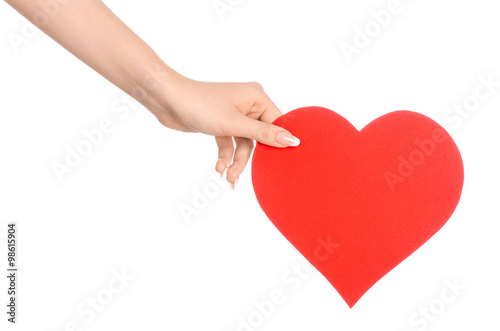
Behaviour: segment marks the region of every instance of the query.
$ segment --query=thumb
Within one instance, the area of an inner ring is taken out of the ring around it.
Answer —
[[[300,140],[285,129],[275,125],[250,118],[246,116],[241,116],[237,124],[237,129],[238,133],[237,136],[253,139],[263,144],[275,147],[294,147],[299,146]]]

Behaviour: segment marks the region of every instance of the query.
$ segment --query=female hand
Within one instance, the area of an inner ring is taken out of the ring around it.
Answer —
[[[301,142],[289,132],[283,128],[270,124],[282,115],[279,110],[267,95],[261,85],[257,83],[209,83],[192,80],[179,75],[175,73],[169,86],[169,92],[162,106],[150,109],[162,124],[173,129],[189,132],[199,132],[215,136],[218,149],[218,160],[215,167],[217,172],[222,176],[227,168],[227,180],[234,186],[245,167],[249,159],[254,146],[254,140],[264,144],[280,148],[297,146]]]
[[[162,124],[173,129],[190,132],[200,132],[215,136],[219,151],[219,158],[215,168],[221,175],[228,167],[227,180],[234,186],[249,159],[253,146],[253,140],[275,147],[297,146],[300,142],[286,130],[269,124],[282,115],[258,83],[207,83],[188,79],[167,66],[151,48],[117,17],[99,0],[73,1],[62,1],[50,0],[46,2],[26,0],[5,0],[13,7],[48,35],[81,60],[122,90],[136,99],[157,117]],[[236,144],[234,149],[233,138]]]

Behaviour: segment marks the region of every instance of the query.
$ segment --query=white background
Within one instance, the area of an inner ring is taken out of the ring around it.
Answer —
[[[428,115],[448,129],[462,152],[466,174],[463,197],[453,217],[437,235],[380,281],[350,310],[330,284],[317,272],[310,272],[296,289],[282,280],[282,275],[304,261],[300,254],[284,239],[260,209],[252,190],[250,168],[242,175],[235,192],[225,185],[189,223],[180,215],[179,206],[191,205],[195,192],[215,183],[210,175],[218,156],[213,137],[175,132],[163,127],[144,108],[125,102],[124,94],[43,34],[35,32],[7,3],[0,2],[0,232],[2,269],[5,265],[5,233],[8,220],[19,223],[19,324],[13,327],[5,322],[6,278],[0,280],[1,330],[70,331],[75,324],[82,330],[243,330],[238,319],[256,318],[259,325],[252,330],[498,330],[499,294],[499,192],[499,87],[472,112],[451,119],[443,117],[447,110],[473,96],[481,75],[500,82],[499,9],[495,0],[456,1],[401,0],[399,13],[348,63],[340,48],[342,42],[353,44],[357,29],[375,20],[369,13],[387,8],[389,1],[275,1],[253,0],[232,1],[234,9],[220,18],[211,0],[173,1],[136,1],[110,0],[105,3],[150,45],[170,66],[191,78],[214,81],[259,81],[283,112],[304,106],[317,105],[333,109],[360,128],[384,113],[404,108]],[[96,129],[103,118],[111,119],[115,129],[60,182],[50,164],[64,161],[68,147],[73,148],[85,138],[82,131]],[[283,291],[285,300],[259,322],[254,302],[269,299],[274,290]],[[108,299],[108,283],[115,278],[113,271],[126,273],[134,278]],[[104,303],[93,319],[76,311],[97,295]],[[439,302],[447,282],[458,282],[463,288],[450,304]],[[430,306],[435,314],[424,328],[419,310]],[[11,40],[22,38],[20,46]]]

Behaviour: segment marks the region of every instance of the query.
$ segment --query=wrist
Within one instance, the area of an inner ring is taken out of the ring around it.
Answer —
[[[169,111],[173,107],[172,102],[178,88],[177,88],[182,80],[187,80],[187,78],[178,73],[164,63],[158,64],[157,64],[145,69],[141,74],[133,79],[134,83],[131,89],[128,93],[136,100],[153,113],[156,117],[160,117],[164,112]]]

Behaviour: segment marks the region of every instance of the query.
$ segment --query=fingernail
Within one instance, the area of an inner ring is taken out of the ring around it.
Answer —
[[[276,141],[281,144],[284,145],[292,147],[295,147],[299,145],[300,144],[300,140],[296,137],[287,132],[279,132],[276,137]]]
[[[221,170],[223,171],[219,172],[216,170],[220,177],[223,177],[224,176],[224,172],[229,168],[230,164],[226,164],[226,166]],[[217,161],[217,162],[221,160],[223,158],[219,158]]]
[[[233,190],[234,190],[236,185],[238,181],[238,180],[237,178],[234,182],[234,183],[231,184],[232,191]]]

